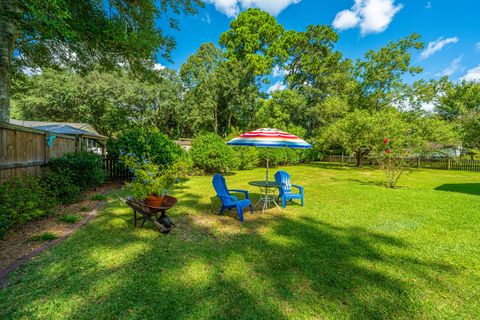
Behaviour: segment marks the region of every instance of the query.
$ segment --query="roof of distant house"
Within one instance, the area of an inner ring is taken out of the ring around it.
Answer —
[[[19,120],[11,119],[10,122],[11,124],[18,125],[51,132],[61,134],[79,135],[83,135],[92,136],[105,139],[106,137],[101,135],[90,125],[86,123],[78,123],[56,122],[34,121]]]

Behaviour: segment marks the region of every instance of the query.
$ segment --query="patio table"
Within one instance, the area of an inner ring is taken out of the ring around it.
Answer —
[[[248,184],[259,188],[261,192],[261,196],[257,203],[254,206],[255,209],[259,204],[263,203],[262,209],[262,213],[267,209],[268,209],[269,204],[272,203],[281,211],[280,207],[276,201],[276,195],[277,185],[275,182],[269,181],[252,181]]]

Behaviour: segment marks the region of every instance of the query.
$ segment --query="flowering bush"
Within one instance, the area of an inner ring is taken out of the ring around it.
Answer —
[[[411,150],[407,148],[395,147],[393,146],[393,142],[388,138],[383,138],[383,147],[376,151],[376,158],[378,163],[380,167],[384,172],[386,179],[387,187],[391,188],[395,188],[398,180],[403,173],[411,168],[410,161],[410,154]]]

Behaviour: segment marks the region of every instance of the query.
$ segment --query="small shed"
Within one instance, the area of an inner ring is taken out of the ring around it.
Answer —
[[[90,125],[86,123],[51,122],[39,121],[31,121],[10,119],[10,124],[17,125],[50,132],[54,135],[57,134],[76,136],[78,145],[76,146],[76,150],[87,150],[98,154],[105,155],[106,153],[106,147],[107,137],[101,135]]]

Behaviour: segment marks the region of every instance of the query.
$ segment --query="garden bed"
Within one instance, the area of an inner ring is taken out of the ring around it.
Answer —
[[[3,270],[20,259],[34,252],[40,248],[46,243],[56,238],[60,238],[72,231],[78,222],[86,218],[99,204],[102,200],[93,200],[92,196],[105,194],[113,190],[117,189],[122,186],[116,182],[111,182],[98,187],[96,191],[85,191],[81,196],[83,200],[70,205],[61,205],[56,207],[53,214],[28,223],[24,225],[19,225],[15,227],[6,234],[3,240],[0,240],[0,271]]]

